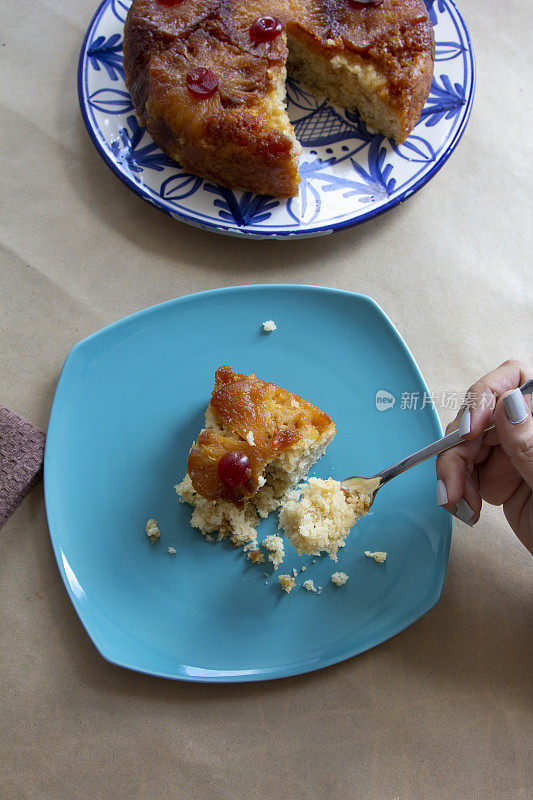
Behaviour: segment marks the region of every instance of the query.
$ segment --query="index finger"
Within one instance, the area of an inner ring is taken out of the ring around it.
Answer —
[[[470,409],[471,417],[470,433],[465,438],[473,439],[480,435],[491,423],[494,410],[498,398],[508,390],[517,388],[533,376],[533,369],[518,360],[511,359],[506,361],[494,370],[488,373],[471,386],[465,395],[464,406]]]

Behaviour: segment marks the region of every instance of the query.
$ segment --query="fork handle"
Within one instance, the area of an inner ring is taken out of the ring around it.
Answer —
[[[374,476],[380,478],[380,486],[381,486],[398,475],[414,466],[427,460],[433,456],[453,447],[460,443],[463,439],[463,434],[460,429],[456,430],[413,454],[403,459]]]
[[[380,487],[385,483],[410,468],[429,459],[429,458],[453,447],[460,443],[469,431],[464,430],[461,425],[458,429],[411,455],[405,458],[374,476],[380,479]],[[533,379],[523,384],[520,388],[523,394],[529,393],[533,393]],[[486,432],[493,429],[496,425],[492,424],[483,431]]]

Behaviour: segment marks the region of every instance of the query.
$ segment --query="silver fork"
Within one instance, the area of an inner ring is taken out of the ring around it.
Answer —
[[[394,464],[388,468],[370,477],[352,476],[343,480],[342,485],[346,490],[370,496],[371,500],[369,507],[373,504],[377,493],[383,486],[398,475],[438,454],[459,444],[470,430],[469,424],[465,424],[465,419],[463,415],[460,426],[457,430],[439,439],[433,443]],[[533,379],[523,384],[520,388],[523,394],[533,393]],[[484,432],[491,430],[496,426],[491,423]]]

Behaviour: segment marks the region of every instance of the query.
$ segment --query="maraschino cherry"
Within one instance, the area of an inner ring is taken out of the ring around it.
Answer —
[[[218,474],[222,482],[227,486],[233,488],[244,484],[251,476],[250,462],[248,457],[243,451],[230,451],[221,458],[218,464]]]
[[[187,87],[189,92],[193,97],[206,99],[214,95],[218,88],[219,84],[219,79],[217,75],[208,68],[200,67],[193,70],[187,74],[186,79]]]
[[[249,30],[250,36],[255,42],[260,43],[271,41],[281,34],[283,29],[283,26],[280,20],[272,16],[267,16],[256,19]]]
[[[181,4],[184,0],[157,0],[157,2],[161,5],[169,7]]]

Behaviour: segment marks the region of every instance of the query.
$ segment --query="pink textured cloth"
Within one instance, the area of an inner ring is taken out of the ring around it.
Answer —
[[[41,477],[44,452],[45,434],[28,421],[0,404],[0,527],[2,526],[28,493]]]

